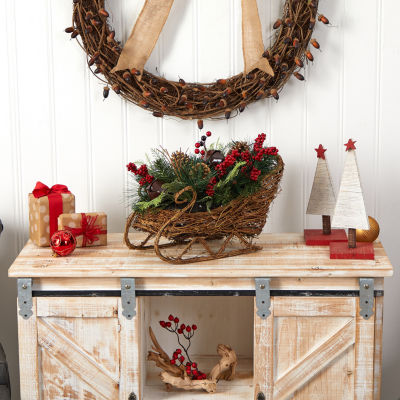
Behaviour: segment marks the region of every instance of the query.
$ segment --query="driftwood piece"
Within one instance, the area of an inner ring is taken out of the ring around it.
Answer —
[[[170,359],[166,352],[162,348],[159,344],[157,340],[151,327],[149,327],[149,333],[153,344],[152,349],[155,351],[149,351],[147,359],[150,361],[154,361],[158,367],[162,369],[169,374],[174,377],[184,377],[184,369],[170,363]]]
[[[185,373],[183,378],[179,377],[173,376],[167,372],[161,372],[161,378],[164,383],[169,384],[175,387],[185,390],[204,390],[210,393],[214,393],[216,390],[217,381],[207,379],[203,380],[193,380]]]
[[[235,373],[236,373],[237,359],[236,353],[232,349],[230,346],[220,344],[217,349],[217,353],[221,356],[221,360],[219,362],[211,371],[209,375],[209,379],[217,381],[221,379],[229,381],[234,379]]]
[[[216,352],[221,356],[220,361],[213,368],[208,376],[208,379],[200,380],[192,380],[186,373],[183,366],[171,365],[169,357],[159,344],[151,327],[149,329],[150,338],[153,344],[152,348],[153,352],[149,350],[147,360],[155,362],[156,366],[163,370],[161,374],[161,379],[168,387],[173,386],[185,390],[204,390],[210,393],[215,392],[217,383],[220,379],[231,381],[235,376],[237,363],[237,356],[234,350],[230,346],[219,344]]]

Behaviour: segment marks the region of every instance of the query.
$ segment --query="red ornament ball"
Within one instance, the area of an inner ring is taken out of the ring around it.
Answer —
[[[51,238],[50,245],[55,254],[59,256],[67,256],[75,250],[76,246],[76,239],[74,235],[70,231],[66,230],[59,230],[53,234]]]

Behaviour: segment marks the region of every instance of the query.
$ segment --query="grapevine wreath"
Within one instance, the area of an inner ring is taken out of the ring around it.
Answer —
[[[275,22],[276,39],[272,46],[261,55],[269,62],[273,75],[257,68],[247,73],[243,72],[227,79],[219,79],[215,82],[202,84],[185,82],[182,78],[175,82],[154,75],[145,70],[127,69],[113,72],[122,52],[121,44],[116,40],[114,31],[108,22],[109,13],[105,9],[104,0],[73,0],[73,26],[66,29],[72,38],[81,38],[80,45],[87,54],[89,66],[94,74],[101,78],[106,84],[103,91],[103,97],[108,97],[110,88],[127,100],[151,111],[155,117],[174,116],[184,119],[198,119],[198,124],[201,129],[203,125],[202,118],[224,117],[228,119],[239,112],[243,112],[248,104],[269,97],[279,100],[279,92],[293,74],[301,82],[305,78],[299,71],[307,60],[312,62],[314,58],[309,48],[309,44],[319,50],[319,43],[311,37],[317,20],[329,25],[327,18],[317,12],[318,0],[286,0],[282,17]]]

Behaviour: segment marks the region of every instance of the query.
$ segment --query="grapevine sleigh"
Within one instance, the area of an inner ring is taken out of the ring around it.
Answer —
[[[201,153],[197,146],[194,153],[201,154],[201,158],[191,157],[181,152],[175,152],[171,156],[165,151],[159,153],[163,154],[149,169],[143,165],[138,169],[133,163],[128,165],[128,169],[135,173],[140,186],[139,193],[143,193],[146,200],[137,202],[127,221],[124,239],[128,247],[136,250],[153,249],[162,260],[176,264],[204,261],[253,252],[261,249],[251,240],[261,233],[266,221],[270,206],[277,194],[284,167],[283,162],[275,147],[263,147],[265,135],[258,136],[254,144],[248,144],[244,142],[234,142],[227,147],[225,157],[223,151],[206,150],[205,140],[195,145],[205,146]],[[157,171],[157,163],[168,169],[168,161],[175,177],[174,183],[164,183],[148,172],[168,175],[165,170]],[[129,236],[130,228],[145,233],[145,238],[139,243],[132,242]],[[171,247],[175,249],[172,255],[165,250]],[[235,248],[231,246],[235,241]]]

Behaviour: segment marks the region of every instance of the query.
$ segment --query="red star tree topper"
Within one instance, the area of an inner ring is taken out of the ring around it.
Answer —
[[[355,145],[356,141],[354,141],[351,139],[350,138],[346,144],[345,143],[346,149],[346,151],[352,150],[356,150],[356,149]]]
[[[317,158],[321,158],[325,160],[325,152],[328,150],[323,148],[322,144],[320,144],[318,148],[315,149],[315,150],[317,153]]]
[[[305,239],[307,245],[328,245],[333,241],[348,241],[344,230],[331,230],[331,217],[334,211],[336,200],[331,178],[328,167],[325,155],[326,150],[321,143],[315,150],[317,153],[317,158],[318,160],[311,192],[306,214],[311,215],[318,215],[322,216],[322,221],[323,229],[307,229],[304,231]]]

